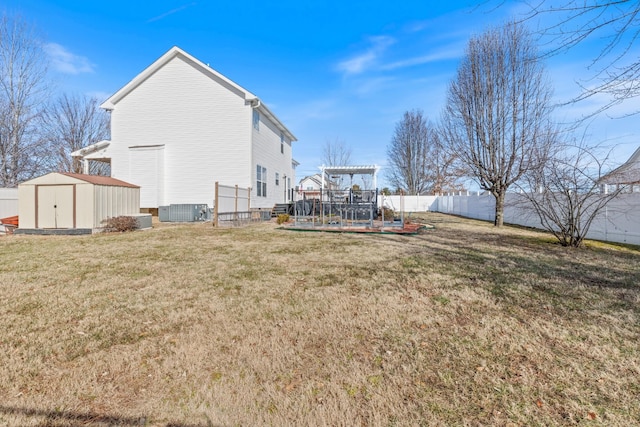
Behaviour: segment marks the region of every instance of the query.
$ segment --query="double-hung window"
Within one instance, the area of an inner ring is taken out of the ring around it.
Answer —
[[[255,108],[253,111],[253,119],[252,117],[253,125],[254,129],[259,130],[260,119],[260,115],[258,111]]]
[[[256,172],[256,188],[258,197],[267,197],[267,172],[266,168],[262,167],[261,165],[257,165]]]
[[[279,173],[276,172],[275,175],[275,185],[278,186],[279,186]]]
[[[281,133],[280,137],[281,143],[280,149],[281,147],[281,153],[284,154],[284,135],[285,134]]]

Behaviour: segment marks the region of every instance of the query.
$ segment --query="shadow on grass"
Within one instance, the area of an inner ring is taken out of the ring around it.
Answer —
[[[496,298],[526,308],[543,309],[548,303],[565,314],[567,310],[579,313],[587,312],[596,306],[608,310],[622,309],[640,313],[637,301],[640,296],[640,253],[595,248],[579,249],[564,248],[542,233],[534,236],[493,233],[485,229],[460,231],[450,226],[450,221],[446,221],[448,228],[437,229],[432,233],[404,238],[400,244],[405,247],[400,256],[400,269],[411,276],[425,272],[433,271],[457,279],[458,286],[484,287]],[[375,236],[380,240],[390,238]]]
[[[143,415],[138,417],[128,417],[90,412],[80,412],[60,410],[47,410],[13,406],[0,405],[0,414],[14,415],[18,417],[35,418],[43,418],[38,425],[42,427],[49,426],[97,426],[146,426],[150,421],[147,416]],[[209,422],[193,424],[193,423],[169,422],[158,424],[166,427],[218,427]]]

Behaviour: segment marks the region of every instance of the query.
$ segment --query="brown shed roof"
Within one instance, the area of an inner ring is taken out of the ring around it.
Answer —
[[[104,176],[70,173],[64,172],[63,175],[78,179],[83,181],[97,185],[108,186],[114,186],[134,188],[140,188],[139,186],[122,181],[114,178]]]

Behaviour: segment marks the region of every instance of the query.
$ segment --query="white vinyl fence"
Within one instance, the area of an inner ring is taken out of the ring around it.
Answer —
[[[251,188],[244,188],[237,185],[232,186],[220,184],[216,181],[215,185],[213,207],[213,225],[216,227],[223,225],[239,225],[254,221],[266,220],[270,219],[271,210],[251,210]]]
[[[616,199],[612,200],[594,221],[591,226],[587,237],[591,239],[640,245],[640,193],[619,194]],[[457,195],[433,196],[403,196],[404,212],[418,212],[433,211],[458,215],[471,218],[489,221],[494,221],[495,199],[491,194],[465,193]],[[508,193],[505,203],[504,222],[535,228],[542,228],[540,221],[532,208],[527,208],[522,202],[522,197],[516,193]],[[384,202],[379,198],[379,204],[399,211],[401,196],[385,196]]]
[[[18,215],[18,188],[0,188],[0,218],[4,218],[13,216]],[[0,224],[0,234],[4,234],[6,231],[3,225]]]
[[[3,218],[18,215],[18,188],[0,188],[0,218]]]
[[[436,203],[438,196],[412,195],[407,195],[403,196],[397,195],[388,196],[380,195],[378,197],[378,206],[389,208],[395,211],[414,212],[420,212],[435,211],[435,202]]]

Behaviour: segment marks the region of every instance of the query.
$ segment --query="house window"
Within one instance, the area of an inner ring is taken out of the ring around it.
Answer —
[[[275,175],[275,185],[278,186],[279,186],[279,173],[276,172]]]
[[[256,181],[257,197],[267,197],[267,169],[257,164],[257,170],[256,168],[257,176]]]
[[[253,111],[253,125],[254,129],[259,130],[260,116],[259,112],[255,109]]]
[[[281,132],[280,138],[281,142],[281,144],[280,149],[281,147],[281,153],[284,154],[284,136]]]

